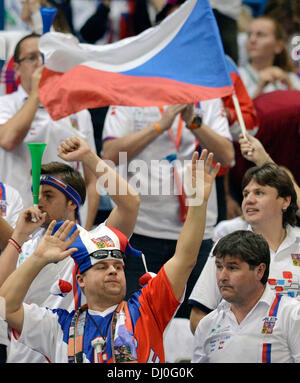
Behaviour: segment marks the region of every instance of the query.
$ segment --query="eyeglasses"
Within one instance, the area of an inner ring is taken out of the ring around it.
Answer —
[[[108,250],[100,249],[102,250],[98,250],[90,254],[92,257],[99,260],[108,258],[112,258],[124,260],[125,258],[125,257],[124,253],[119,250],[115,249],[116,250]]]
[[[24,61],[24,62],[28,62],[30,64],[34,64],[38,62],[38,61],[42,61],[43,63],[43,56],[41,52],[36,52],[24,57],[24,58],[18,60],[17,62],[20,63]]]

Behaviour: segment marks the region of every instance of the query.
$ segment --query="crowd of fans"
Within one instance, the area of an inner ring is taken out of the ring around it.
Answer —
[[[300,6],[297,0],[225,1],[211,0],[210,4],[219,29],[228,65],[236,69],[231,75],[247,132],[246,136],[242,134],[239,117],[231,96],[191,104],[150,107],[131,107],[114,105],[82,111],[57,121],[53,121],[41,103],[38,90],[44,66],[38,43],[43,30],[40,7],[53,7],[58,9],[50,30],[67,34],[84,44],[109,44],[138,34],[159,23],[183,4],[187,0],[5,0],[6,16],[0,36],[0,160],[0,355],[2,362],[10,363],[167,361],[218,362],[300,362],[300,327],[298,309],[300,290],[299,170],[300,86]],[[196,164],[198,158],[204,161],[204,202],[187,208],[182,198],[193,200],[194,196],[186,196],[187,185],[181,185],[180,193],[153,194],[148,186],[176,185],[181,169],[166,159],[172,154],[182,163],[192,160],[192,181],[200,171]],[[43,156],[39,205],[32,207],[31,161],[27,143],[44,142],[48,145]],[[132,186],[134,161],[146,163],[147,172],[139,171],[139,191]],[[121,186],[126,193],[113,193],[108,186],[108,179]],[[120,160],[120,153],[126,153],[126,168]],[[96,277],[96,272],[102,275],[102,285]],[[116,167],[108,167],[106,160],[112,161]]]

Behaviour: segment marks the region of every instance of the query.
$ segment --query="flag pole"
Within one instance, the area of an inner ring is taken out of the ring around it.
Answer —
[[[235,93],[233,93],[232,96],[232,98],[237,115],[238,119],[241,129],[242,133],[244,138],[247,139],[246,134],[246,128],[244,120],[242,114],[239,102],[237,97]]]
[[[232,96],[232,98],[237,115],[243,137],[248,141],[246,134],[246,128],[244,120],[242,114],[239,102],[237,97],[235,93],[233,93]],[[252,154],[252,152],[250,151],[246,154],[249,156],[253,155]]]

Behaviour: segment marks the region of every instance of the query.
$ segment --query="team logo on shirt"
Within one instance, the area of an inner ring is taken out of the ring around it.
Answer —
[[[111,112],[110,113],[111,115],[115,115],[116,113],[116,107],[114,106],[111,107]]]
[[[296,266],[300,267],[300,254],[291,254],[293,265]]]
[[[109,236],[106,235],[98,238],[93,238],[91,239],[94,244],[100,249],[108,247],[115,247],[115,245],[113,241]]]
[[[272,316],[270,317],[266,317],[264,318],[264,322],[263,327],[261,333],[264,334],[272,334],[273,332],[274,327],[277,320],[277,317]]]
[[[228,335],[223,335],[223,336],[211,339],[209,342],[209,352],[213,352],[218,350],[222,350],[224,346],[226,341],[232,336]]]
[[[300,294],[300,282],[297,273],[293,273],[290,271],[282,271],[282,277],[278,276],[277,278],[269,278],[268,281],[269,284],[276,294],[280,294],[287,295],[293,297],[298,297]]]

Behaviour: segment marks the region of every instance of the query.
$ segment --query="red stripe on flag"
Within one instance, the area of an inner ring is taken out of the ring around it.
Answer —
[[[78,65],[65,73],[58,73],[45,68],[40,82],[39,93],[42,104],[46,108],[53,119],[57,120],[84,109],[93,108],[110,105],[139,106],[143,107],[175,104],[180,103],[195,102],[222,97],[232,93],[233,87],[229,86],[214,88],[188,84],[169,79],[154,77],[145,77],[129,76],[117,73],[103,71],[82,65]]]

